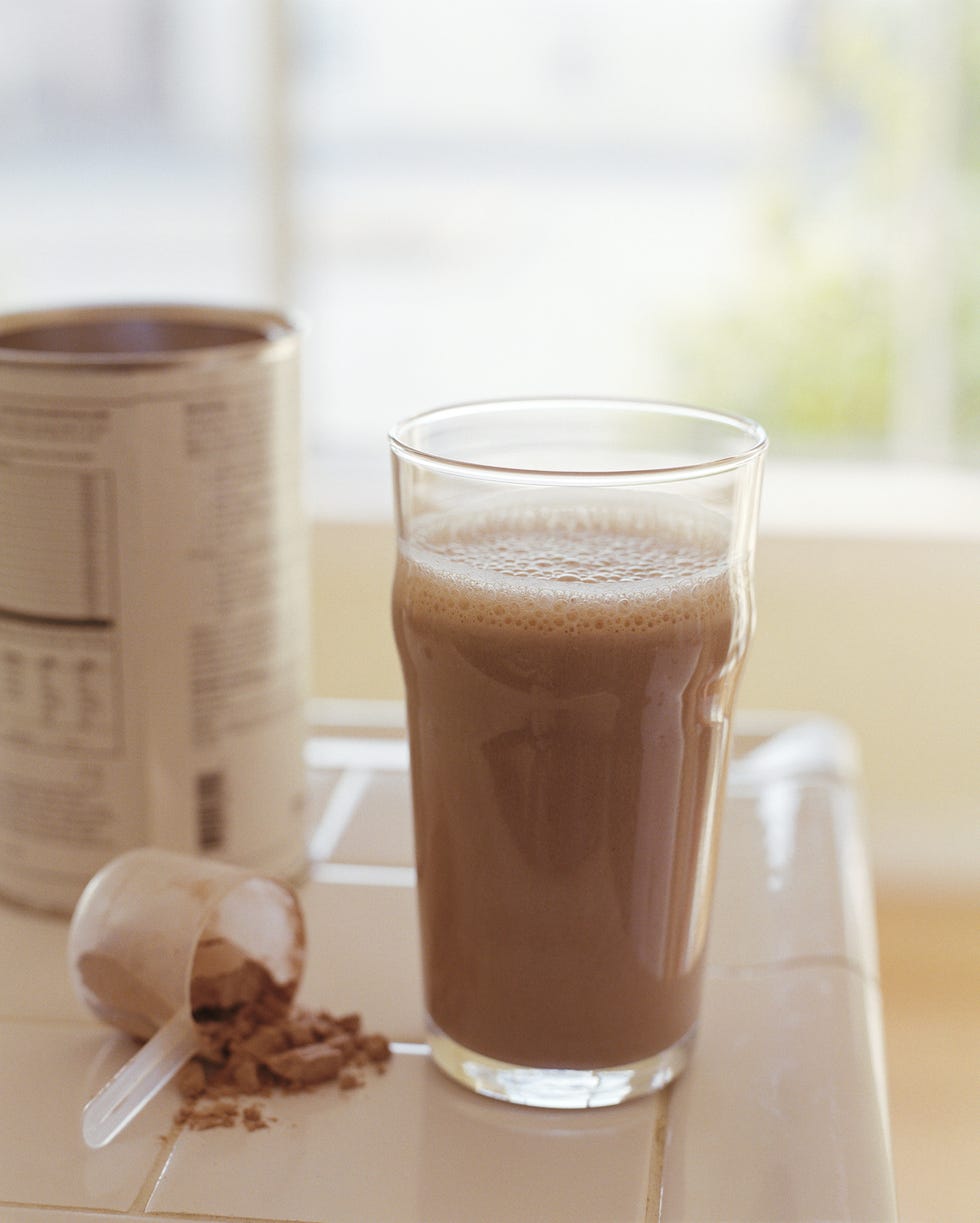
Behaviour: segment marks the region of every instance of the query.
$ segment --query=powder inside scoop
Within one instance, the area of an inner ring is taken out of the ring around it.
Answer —
[[[219,936],[205,937],[200,941],[195,955],[190,986],[191,1010],[196,1014],[204,1009],[226,1011],[255,1000],[265,993],[284,992],[284,987],[275,984],[266,968],[251,957],[233,941]],[[286,992],[293,992],[286,986]]]

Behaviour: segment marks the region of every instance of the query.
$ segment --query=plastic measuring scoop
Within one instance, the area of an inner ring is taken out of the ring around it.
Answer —
[[[198,1050],[198,1031],[192,1015],[192,983],[214,968],[213,949],[217,944],[261,965],[288,996],[294,994],[301,978],[305,952],[305,928],[297,895],[288,884],[220,863],[155,849],[142,849],[123,854],[104,867],[90,882],[75,908],[69,933],[69,968],[76,993],[100,1018],[146,1042],[85,1106],[82,1118],[82,1134],[89,1147],[105,1146],[152,1100]]]
[[[183,1008],[173,1016],[108,1082],[84,1107],[82,1117],[83,1138],[89,1147],[98,1148],[108,1144],[158,1093],[180,1070],[198,1049],[198,1031],[189,1010]]]

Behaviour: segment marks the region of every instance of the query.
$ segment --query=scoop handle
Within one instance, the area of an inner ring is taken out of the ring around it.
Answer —
[[[177,1073],[198,1049],[198,1032],[187,1008],[177,1012],[85,1105],[82,1116],[82,1131],[85,1142],[91,1148],[101,1148],[113,1139]]]

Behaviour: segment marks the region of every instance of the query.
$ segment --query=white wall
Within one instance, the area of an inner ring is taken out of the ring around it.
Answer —
[[[980,884],[980,737],[978,733],[978,692],[980,688],[980,540],[832,538],[814,536],[807,538],[762,538],[758,558],[758,626],[740,697],[744,707],[817,710],[839,717],[855,730],[861,743],[866,783],[865,799],[876,871],[881,882],[962,887]]]

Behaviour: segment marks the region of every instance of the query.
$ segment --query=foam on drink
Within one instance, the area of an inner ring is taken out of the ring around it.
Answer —
[[[652,625],[687,620],[728,601],[725,536],[710,515],[666,506],[655,516],[615,504],[596,507],[522,506],[459,518],[439,517],[418,534],[415,546],[404,551],[405,575],[420,614],[432,613],[465,622],[479,616],[488,627],[533,626],[538,633],[573,634],[591,630],[643,633]]]

